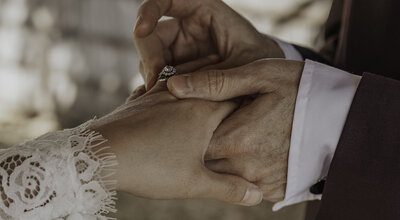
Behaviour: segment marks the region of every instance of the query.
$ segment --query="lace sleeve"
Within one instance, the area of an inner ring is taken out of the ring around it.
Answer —
[[[109,212],[115,212],[115,181],[107,180],[114,172],[112,166],[117,164],[115,154],[103,152],[106,147],[98,147],[106,141],[100,134],[87,130],[87,123],[77,128],[49,133],[31,141],[0,151],[0,179],[1,183],[0,190],[0,219],[4,220],[19,219],[40,220],[63,219],[69,220],[98,219],[110,219],[104,216]]]

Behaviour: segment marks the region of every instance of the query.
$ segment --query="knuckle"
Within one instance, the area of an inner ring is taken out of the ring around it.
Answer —
[[[210,96],[219,95],[220,95],[224,88],[226,80],[225,77],[226,74],[221,70],[210,70],[212,71],[208,71],[206,75],[207,76],[208,88],[208,92]]]
[[[258,177],[259,169],[255,166],[251,164],[249,165],[247,165],[243,171],[243,177],[247,179],[248,181],[253,182],[257,181],[258,179]]]

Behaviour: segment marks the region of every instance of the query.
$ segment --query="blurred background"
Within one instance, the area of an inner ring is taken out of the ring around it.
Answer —
[[[6,147],[33,138],[50,131],[76,126],[96,116],[100,117],[121,104],[133,89],[143,83],[138,72],[138,57],[132,39],[132,32],[140,0],[0,0],[0,147]],[[286,41],[317,49],[321,46],[321,33],[331,5],[331,0],[226,0],[225,2],[251,21],[260,31],[277,37]],[[201,200],[191,201],[152,201],[138,198],[119,192],[118,212],[114,217],[121,219],[185,219],[189,220],[206,219],[216,220],[267,219],[306,219],[306,203],[285,208],[281,211],[275,213],[271,211],[272,203],[264,202],[256,207],[249,208],[226,205],[218,202]]]

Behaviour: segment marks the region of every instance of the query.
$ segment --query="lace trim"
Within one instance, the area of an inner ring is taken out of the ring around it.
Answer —
[[[116,195],[115,180],[108,180],[115,172],[113,166],[117,165],[116,156],[112,153],[103,152],[110,147],[99,147],[107,141],[99,134],[87,129],[89,122],[77,128],[48,133],[32,141],[0,151],[0,219],[6,220],[17,219],[43,220],[60,219],[74,220],[83,219],[111,219],[103,215],[112,212],[116,212],[115,205]]]

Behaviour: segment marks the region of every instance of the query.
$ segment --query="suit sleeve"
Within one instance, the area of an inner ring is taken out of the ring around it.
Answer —
[[[306,59],[314,61],[325,64],[330,65],[331,65],[331,62],[330,62],[322,56],[319,54],[310,49],[296,45],[293,45],[293,46],[301,55],[304,59]]]
[[[322,195],[316,195],[310,192],[309,188],[319,179],[326,176],[337,145],[340,137],[355,93],[361,78],[362,77],[310,60],[306,60],[303,71],[296,100],[291,136],[288,163],[287,180],[284,200],[279,202],[274,205],[273,210],[278,210],[283,207],[308,200],[320,199]]]
[[[331,65],[335,64],[335,58],[337,51],[339,40],[340,31],[342,24],[343,0],[337,0],[333,1],[330,13],[324,28],[324,39],[325,43],[323,47],[318,53],[314,51],[307,48],[296,45],[293,45],[296,49],[303,57],[303,58],[319,62],[324,64]]]
[[[400,91],[400,82],[395,80],[365,72],[358,87],[330,167],[322,198],[321,206],[317,219],[321,220],[338,219],[344,220],[351,219],[400,219]]]

